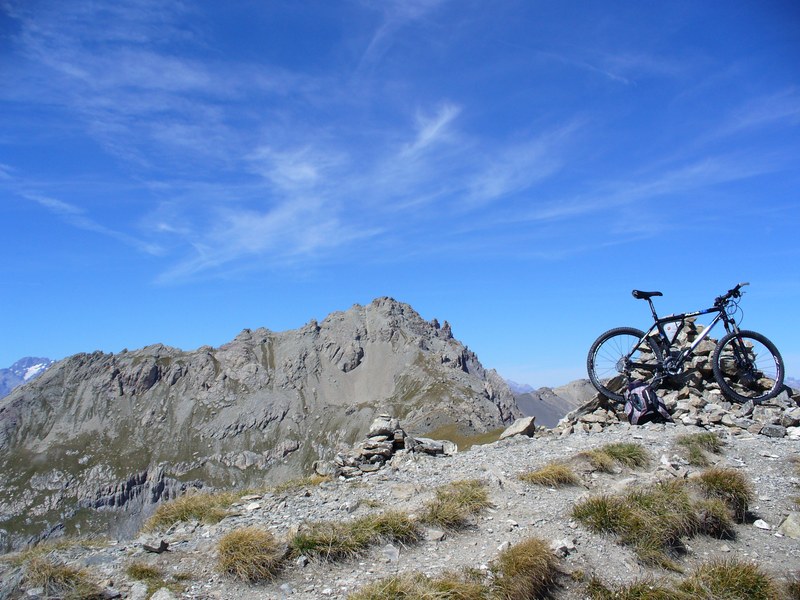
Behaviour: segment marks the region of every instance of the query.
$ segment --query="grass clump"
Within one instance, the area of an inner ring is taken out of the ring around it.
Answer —
[[[285,550],[268,531],[255,527],[247,527],[232,531],[220,539],[218,546],[218,566],[221,571],[246,582],[268,581],[273,579],[280,570],[286,554]]]
[[[661,583],[648,579],[610,589],[594,578],[587,587],[587,596],[593,600],[772,600],[783,597],[780,588],[770,576],[762,571],[757,565],[733,559],[711,561],[701,565],[688,576],[671,587]]]
[[[493,563],[492,568],[494,575],[494,595],[499,598],[512,600],[525,600],[539,598],[544,595],[554,582],[557,571],[557,560],[545,542],[537,538],[529,538],[504,550]]]
[[[696,466],[708,466],[710,462],[705,452],[719,454],[725,443],[720,436],[712,432],[700,432],[702,433],[679,435],[675,442],[680,446],[683,447],[686,452],[689,463]]]
[[[692,572],[689,577],[677,586],[678,590],[686,594],[688,598],[696,598],[713,600],[719,598],[729,600],[771,600],[780,597],[778,586],[770,576],[765,573],[755,564],[732,559],[710,561],[702,565]]]
[[[700,500],[695,503],[695,508],[697,512],[699,523],[699,529],[705,534],[718,539],[733,539],[735,536],[733,514],[727,504],[718,498],[709,498]]]
[[[678,570],[672,559],[684,549],[683,539],[701,533],[717,538],[734,538],[734,518],[743,516],[752,497],[752,490],[748,481],[734,470],[712,469],[696,477],[696,488],[678,480],[635,489],[623,495],[602,495],[589,498],[577,504],[571,515],[595,533],[611,533],[617,536],[621,544],[630,546],[644,563]],[[696,496],[698,488],[704,497]]]
[[[4,562],[9,563],[15,566],[22,566],[34,558],[41,558],[53,552],[61,550],[66,550],[78,547],[87,549],[92,548],[100,548],[108,546],[108,540],[100,537],[63,537],[55,539],[46,540],[20,551],[0,556],[0,562]]]
[[[54,597],[66,600],[99,600],[103,598],[103,590],[91,580],[85,570],[74,568],[66,565],[54,563],[39,556],[35,556],[28,560],[25,567],[25,578],[29,586],[43,588],[45,597]]]
[[[580,481],[578,477],[570,467],[564,463],[552,462],[534,471],[523,473],[518,478],[524,482],[551,487],[559,487],[567,485],[577,485]]]
[[[469,518],[490,507],[488,492],[484,483],[477,480],[460,480],[441,487],[436,490],[434,499],[426,505],[420,517],[420,521],[426,524],[450,530],[464,529],[469,523]]]
[[[489,600],[489,589],[481,583],[462,573],[452,573],[433,578],[420,573],[407,573],[377,581],[348,596],[348,600]]]
[[[531,538],[502,551],[492,565],[492,577],[490,582],[486,582],[483,573],[469,570],[447,573],[435,578],[419,573],[407,573],[375,582],[348,596],[348,600],[529,600],[544,597],[554,583],[557,572],[557,559],[542,540]]]
[[[187,573],[176,573],[170,581],[161,568],[141,561],[135,561],[127,566],[125,571],[129,578],[143,582],[147,587],[147,593],[148,597],[161,588],[165,587],[174,593],[179,594],[183,592],[184,588],[179,582],[191,578]]]
[[[274,487],[273,492],[279,494],[293,492],[310,487],[318,486],[321,482],[329,481],[331,477],[314,474],[309,476],[301,478],[290,480],[280,484]]]
[[[593,468],[600,471],[610,473],[617,464],[631,468],[646,466],[649,462],[650,458],[644,447],[638,443],[619,443],[609,444],[599,448],[582,453],[581,455],[587,457]]]
[[[168,528],[177,523],[187,521],[198,521],[210,524],[217,523],[227,516],[230,505],[238,499],[238,495],[230,492],[222,493],[190,493],[158,506],[154,513],[145,524],[144,530],[149,531]]]
[[[743,522],[745,518],[749,504],[754,498],[754,492],[751,484],[743,474],[733,469],[713,468],[702,473],[693,480],[706,497],[719,499],[725,503],[738,521]]]
[[[670,589],[653,580],[647,579],[618,587],[612,590],[605,586],[598,579],[592,579],[589,583],[586,590],[588,597],[592,600],[677,600],[681,597]]]
[[[574,507],[572,515],[592,531],[599,533],[614,533],[622,544],[631,546],[643,562],[673,569],[677,568],[669,557],[683,548],[682,537],[693,535],[700,527],[692,501],[681,482],[669,482],[635,490],[623,496],[600,496],[587,499]]]
[[[419,526],[407,514],[400,511],[388,511],[380,514],[370,515],[348,522],[317,522],[304,525],[291,539],[290,546],[292,554],[297,556],[302,555],[317,557],[326,560],[336,560],[356,556],[370,546],[382,541],[406,544],[415,543],[421,539],[421,532]]]

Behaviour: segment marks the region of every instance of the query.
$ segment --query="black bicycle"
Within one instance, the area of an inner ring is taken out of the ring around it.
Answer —
[[[657,388],[664,379],[681,377],[686,362],[715,326],[722,320],[726,333],[716,344],[711,358],[713,374],[723,393],[733,401],[758,403],[777,395],[783,389],[784,365],[780,354],[773,343],[760,333],[740,329],[733,317],[739,310],[739,300],[743,293],[740,288],[750,284],[740,283],[725,294],[716,298],[712,308],[659,318],[651,299],[663,293],[633,290],[633,298],[648,300],[654,322],[647,332],[628,327],[615,328],[604,333],[592,344],[587,360],[589,378],[596,389],[610,399],[620,401],[626,384],[633,379],[642,380]],[[688,345],[679,346],[678,336],[687,318],[716,313],[711,323]]]

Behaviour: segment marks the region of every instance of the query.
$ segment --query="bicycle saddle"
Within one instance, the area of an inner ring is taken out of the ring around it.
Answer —
[[[652,297],[663,296],[662,292],[656,291],[649,292],[637,290],[633,290],[632,293],[633,297],[637,299],[648,299]]]

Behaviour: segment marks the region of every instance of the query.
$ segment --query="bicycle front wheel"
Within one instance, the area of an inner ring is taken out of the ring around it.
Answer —
[[[774,344],[764,336],[756,332],[743,330],[729,333],[720,339],[713,354],[712,365],[714,376],[724,394],[733,400],[740,402],[752,401],[758,403],[776,396],[782,388],[784,377],[784,366],[782,358]]]
[[[623,327],[610,330],[602,334],[591,346],[587,360],[587,370],[591,382],[600,393],[613,400],[622,401],[624,390],[629,378],[633,378],[651,382],[660,363],[658,350],[653,341],[649,338],[642,342],[645,335],[643,331],[633,328]]]

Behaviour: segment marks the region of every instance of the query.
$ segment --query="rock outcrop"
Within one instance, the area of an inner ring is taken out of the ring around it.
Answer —
[[[364,437],[377,414],[390,413],[419,434],[453,423],[466,434],[488,431],[511,423],[520,413],[505,382],[495,372],[485,370],[474,353],[454,338],[449,324],[423,320],[410,306],[386,297],[291,331],[245,330],[227,345],[184,351],[158,344],[116,354],[79,354],[58,362],[37,378],[0,401],[0,531],[6,549],[47,533],[55,527],[65,527],[67,532],[115,523],[117,529],[130,530],[160,501],[189,486],[233,487],[278,482],[304,474],[315,460],[331,459],[338,449]]]

